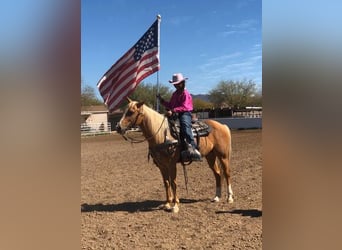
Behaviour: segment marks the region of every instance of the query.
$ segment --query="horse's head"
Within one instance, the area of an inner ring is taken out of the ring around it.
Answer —
[[[125,134],[125,132],[129,129],[140,125],[143,119],[143,115],[142,108],[144,102],[129,101],[129,102],[128,106],[123,115],[118,124],[117,122],[116,128],[117,132],[121,134]]]

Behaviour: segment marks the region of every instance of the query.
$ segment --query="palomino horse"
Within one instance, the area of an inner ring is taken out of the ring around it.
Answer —
[[[148,107],[142,102],[138,102],[129,100],[129,104],[120,121],[117,125],[117,131],[123,136],[128,129],[139,126],[145,138],[148,142],[149,149],[149,153],[152,157],[154,162],[160,170],[165,188],[166,194],[166,204],[162,206],[166,210],[177,213],[179,210],[179,200],[177,192],[177,185],[176,180],[177,170],[176,165],[180,158],[180,148],[171,142],[175,140],[171,135],[168,122],[165,116]],[[216,182],[216,194],[212,201],[218,202],[221,197],[221,168],[226,181],[227,193],[227,199],[229,203],[233,203],[233,194],[230,181],[231,136],[229,128],[225,125],[210,119],[203,121],[211,127],[209,135],[205,137],[200,137],[199,144],[199,150],[201,155],[205,157],[214,175]]]

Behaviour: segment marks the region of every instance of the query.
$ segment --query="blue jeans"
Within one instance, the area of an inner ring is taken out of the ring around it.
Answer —
[[[181,142],[185,142],[184,141],[189,144],[194,148],[196,148],[196,143],[195,143],[192,131],[192,119],[191,112],[181,112],[183,113],[178,113],[178,116],[180,124],[180,136]]]

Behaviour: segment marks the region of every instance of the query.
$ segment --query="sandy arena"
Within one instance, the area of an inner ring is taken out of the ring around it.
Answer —
[[[210,201],[215,195],[215,182],[213,174],[205,161],[193,163],[187,167],[188,181],[188,193],[186,190],[182,166],[178,163],[178,190],[180,201],[180,211],[176,215],[157,208],[165,201],[165,193],[159,169],[154,165],[152,159],[148,163],[147,152],[147,143],[132,144],[117,134],[81,138],[81,243],[82,249],[227,249],[262,249],[262,157],[261,130],[255,130],[232,130],[232,146],[233,152],[231,164],[232,172],[232,184],[235,202],[229,205],[226,199],[226,191],[224,187],[224,196],[218,204]]]

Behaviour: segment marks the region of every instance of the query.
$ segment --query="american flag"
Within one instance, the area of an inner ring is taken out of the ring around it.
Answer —
[[[143,36],[139,39],[137,43],[122,56],[103,76],[98,83],[97,86],[102,97],[110,112],[114,111],[126,97],[131,94],[142,80],[160,69],[159,57],[158,28],[159,22],[157,19]]]

